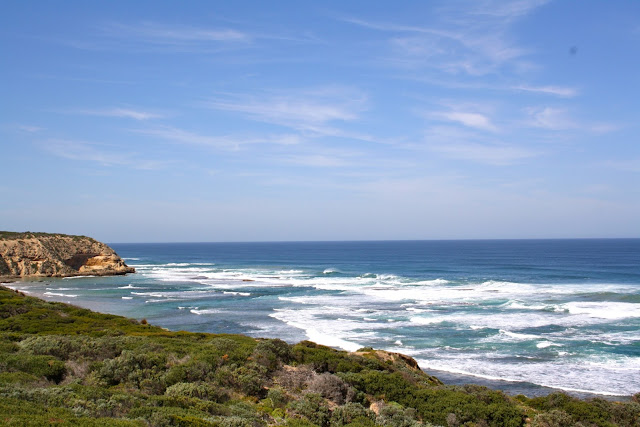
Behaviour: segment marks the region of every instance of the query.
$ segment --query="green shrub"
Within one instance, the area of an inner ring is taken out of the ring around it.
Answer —
[[[333,373],[340,372],[358,372],[364,369],[367,360],[359,356],[349,355],[345,351],[340,351],[308,341],[303,341],[292,347],[291,354],[293,360],[300,364],[308,364],[312,366],[313,370],[320,373],[325,372],[329,372]]]
[[[97,374],[107,385],[116,385],[121,383],[125,383],[136,386],[140,388],[151,388],[157,391],[164,387],[162,384],[162,377],[165,370],[166,356],[156,353],[138,353],[128,350],[124,350],[121,355],[113,359],[106,360],[102,365]]]
[[[415,409],[411,408],[405,408],[395,402],[390,404],[382,404],[378,415],[376,418],[376,424],[387,427],[414,427],[419,425],[416,418],[417,415]]]
[[[56,335],[45,335],[41,336],[31,336],[20,342],[20,346],[22,349],[35,355],[47,355],[56,357],[63,360],[67,360],[76,347],[75,343],[68,337]]]
[[[206,421],[209,416],[209,414],[193,409],[174,407],[151,407],[147,406],[134,409],[129,414],[129,418],[144,420],[147,424],[155,427],[184,426],[215,426],[216,424],[212,422]]]
[[[568,414],[561,410],[555,409],[551,411],[543,413],[537,415],[531,424],[532,427],[573,427],[577,425],[573,418]]]
[[[328,405],[322,397],[317,394],[310,393],[305,395],[300,399],[289,404],[289,408],[296,414],[319,426],[324,427],[328,426],[330,418],[330,413]]]
[[[274,371],[280,367],[284,363],[289,363],[291,356],[291,350],[289,345],[285,342],[279,339],[265,339],[258,342],[251,356],[252,360],[261,365],[267,368],[268,371]]]
[[[268,406],[272,408],[284,408],[289,401],[289,399],[285,392],[280,388],[272,388],[268,390],[266,399],[265,400]]]
[[[254,422],[253,420],[240,417],[236,416],[227,417],[219,418],[215,420],[215,424],[221,427],[254,427]]]
[[[219,383],[225,386],[231,387],[240,391],[245,394],[262,397],[266,394],[265,386],[267,379],[267,369],[263,366],[252,362],[248,362],[243,365],[236,365],[224,366],[216,371],[216,378]]]
[[[213,366],[204,362],[195,360],[191,360],[186,363],[172,366],[167,372],[163,378],[167,385],[172,385],[181,382],[190,382],[205,381],[212,378],[212,375],[215,370]]]
[[[376,418],[375,413],[359,404],[350,402],[342,406],[335,408],[331,415],[330,422],[331,426],[337,426],[335,427],[343,426],[355,423],[359,425],[373,425]]]
[[[525,400],[527,404],[534,408],[547,413],[541,418],[540,425],[548,419],[554,420],[560,418],[562,414],[567,414],[574,422],[589,425],[607,426],[612,425],[634,425],[640,418],[640,405],[634,401],[619,403],[596,398],[584,401],[570,396],[564,393],[553,393],[548,395]]]
[[[57,383],[61,381],[65,375],[66,369],[63,362],[51,356],[36,356],[20,354],[8,354],[0,364],[1,368],[4,364],[5,370],[14,371],[21,371],[39,377],[43,377],[49,380]]]
[[[194,383],[178,383],[166,388],[165,395],[173,397],[184,397],[195,398],[203,400],[209,400],[217,402],[225,402],[229,397],[227,393],[211,384],[202,382],[196,382]]]
[[[19,371],[17,372],[0,372],[0,385],[17,384],[22,384],[35,383],[41,380],[40,378],[25,372]]]

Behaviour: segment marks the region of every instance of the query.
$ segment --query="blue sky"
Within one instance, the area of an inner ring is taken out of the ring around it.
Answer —
[[[640,1],[482,1],[375,2],[369,1],[282,2],[6,1],[0,7],[0,158],[0,229],[86,234],[110,242],[616,237],[640,237]]]

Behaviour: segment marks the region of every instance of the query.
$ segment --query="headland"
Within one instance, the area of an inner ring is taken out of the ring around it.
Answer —
[[[93,275],[97,276],[118,275],[135,272],[134,268],[130,267],[107,245],[89,237],[72,235],[29,232],[14,232],[0,231],[0,280],[12,279],[42,277],[64,277]]]

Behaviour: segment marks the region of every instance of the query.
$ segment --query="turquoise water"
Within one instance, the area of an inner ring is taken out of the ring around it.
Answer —
[[[14,283],[10,285],[52,300],[69,302],[101,311],[141,318],[173,330],[238,333],[261,337],[278,337],[293,343],[305,339],[351,351],[367,346],[405,353],[417,359],[422,368],[452,382],[477,382],[512,391],[539,395],[547,387],[606,395],[628,395],[640,391],[640,239],[576,240],[432,241],[372,242],[114,244],[114,249],[138,270],[136,274],[104,278],[90,277]]]

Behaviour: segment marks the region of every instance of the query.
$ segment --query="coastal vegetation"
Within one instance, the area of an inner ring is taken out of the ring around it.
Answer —
[[[92,242],[97,242],[96,240],[87,236],[79,235],[69,235],[58,233],[32,232],[30,231],[22,232],[0,231],[0,240],[10,240],[27,239],[43,237],[56,237],[54,238],[66,237],[71,238],[76,240],[80,240],[84,239],[94,241]]]
[[[170,331],[133,319],[98,313],[70,305],[43,301],[0,286],[0,425],[165,426],[248,426],[281,425],[296,427],[316,426],[393,427],[430,426],[637,426],[640,421],[640,394],[625,402],[613,402],[598,398],[581,401],[560,392],[537,398],[514,397],[476,385],[448,386],[419,369],[415,361],[407,356],[366,348],[354,353],[339,351],[307,341],[292,345],[277,339],[256,339],[239,335],[197,333]]]

